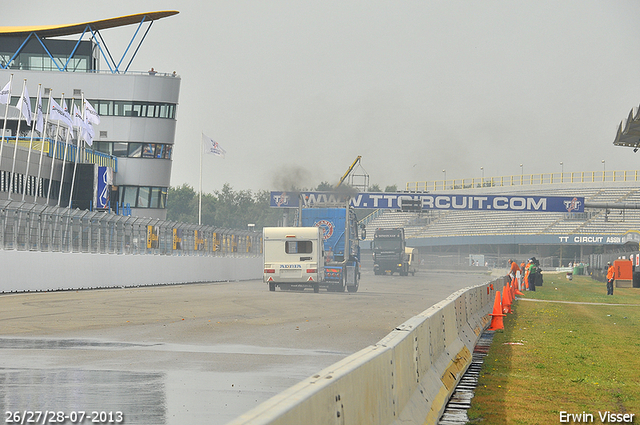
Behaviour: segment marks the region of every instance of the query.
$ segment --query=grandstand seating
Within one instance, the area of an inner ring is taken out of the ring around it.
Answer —
[[[621,235],[631,230],[640,230],[640,210],[634,209],[619,210],[619,209],[608,210],[592,208],[586,208],[584,213],[511,212],[505,211],[425,211],[420,214],[388,210],[368,223],[368,239],[373,238],[374,228],[404,227],[407,238],[421,238],[461,236],[506,235],[582,235],[600,234]],[[500,187],[500,193],[545,196],[573,196],[584,197],[586,202],[612,203],[619,202],[640,204],[640,189],[633,185],[617,185],[613,182],[595,182],[588,185],[553,187],[549,185],[522,187]],[[454,192],[464,194],[464,190]]]

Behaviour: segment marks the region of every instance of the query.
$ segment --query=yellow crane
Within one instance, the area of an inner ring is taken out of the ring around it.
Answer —
[[[361,158],[361,156],[357,156],[355,160],[351,165],[346,172],[341,178],[335,187],[337,188],[341,186],[344,181],[349,175],[353,170],[356,165],[360,162]]]

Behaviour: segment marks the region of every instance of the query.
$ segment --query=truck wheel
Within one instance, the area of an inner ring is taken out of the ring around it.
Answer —
[[[317,282],[313,284],[313,289],[314,293],[319,293],[319,282],[318,284]]]
[[[275,291],[276,285],[274,282],[269,282],[269,291]]]

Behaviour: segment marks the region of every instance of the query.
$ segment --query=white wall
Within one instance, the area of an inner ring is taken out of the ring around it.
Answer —
[[[474,346],[489,322],[496,291],[501,291],[507,280],[502,277],[490,282],[461,290],[402,324],[380,341],[328,367],[268,400],[232,421],[227,425],[324,425],[329,424],[358,425],[362,424],[379,425],[419,424],[436,425],[450,396],[471,362]]]
[[[0,250],[0,292],[42,291],[66,289],[79,289],[166,284],[262,279],[262,257],[242,257],[224,256],[218,257],[143,255],[117,255],[76,253],[32,252]]]

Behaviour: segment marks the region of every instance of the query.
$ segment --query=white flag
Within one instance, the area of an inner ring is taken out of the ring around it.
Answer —
[[[73,117],[72,121],[74,126],[82,128],[83,121],[82,116],[79,109],[78,108],[74,102],[73,109]]]
[[[85,121],[88,123],[92,123],[98,125],[100,124],[100,117],[98,114],[89,102],[85,99],[84,103],[85,113]]]
[[[0,92],[0,104],[8,104],[9,102],[10,85],[11,81],[9,81]]]
[[[74,127],[73,126],[72,120],[70,115],[52,98],[50,106],[50,120],[58,120],[70,128]]]
[[[204,147],[204,153],[220,156],[224,158],[226,154],[226,152],[218,143],[202,133],[202,139]]]
[[[39,91],[36,107],[37,108],[36,115],[36,122],[35,126],[36,130],[40,132],[41,135],[43,135],[44,125],[43,120],[42,99],[41,94]]]
[[[74,103],[74,112],[73,121],[73,125],[79,127],[80,131],[80,137],[86,141],[89,146],[92,146],[94,135],[93,128],[91,124],[83,120],[79,109]]]
[[[94,133],[93,126],[89,123],[84,122],[81,131],[81,136],[86,142],[89,146],[92,146],[94,137]]]
[[[32,114],[31,106],[27,88],[25,84],[23,92],[16,106],[21,112],[23,116],[27,122],[27,126],[31,124]]]

